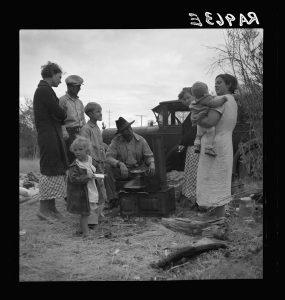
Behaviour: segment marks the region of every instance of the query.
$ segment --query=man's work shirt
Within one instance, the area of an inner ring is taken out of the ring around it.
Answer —
[[[65,123],[62,127],[63,131],[66,130],[65,127],[81,127],[86,124],[84,112],[84,106],[81,100],[77,97],[76,98],[72,97],[67,93],[65,95],[59,98],[59,105],[66,111],[67,115],[67,117],[64,122]]]
[[[92,148],[91,155],[97,162],[105,162],[106,160],[105,148],[104,145],[101,131],[97,124],[95,124],[90,120],[89,120],[86,125],[85,125],[81,128],[80,135],[85,137],[89,139],[90,140],[92,144]]]
[[[109,147],[107,151],[106,156],[107,162],[114,166],[120,161],[126,164],[127,167],[133,167],[142,165],[144,163],[147,165],[154,161],[153,153],[145,139],[141,136],[133,132],[133,139],[129,142],[125,141],[125,139],[119,134],[113,138]]]

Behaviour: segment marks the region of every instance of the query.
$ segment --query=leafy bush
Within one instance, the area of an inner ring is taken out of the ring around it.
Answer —
[[[37,135],[34,123],[34,116],[33,111],[32,100],[26,98],[24,104],[20,105],[19,110],[19,131],[20,135],[19,156],[22,158],[33,158],[38,157]]]

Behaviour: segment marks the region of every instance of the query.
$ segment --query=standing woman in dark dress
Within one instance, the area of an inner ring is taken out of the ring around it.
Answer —
[[[59,105],[59,100],[51,87],[56,87],[61,83],[62,71],[58,65],[49,61],[46,65],[42,66],[41,75],[43,79],[39,83],[34,95],[33,103],[36,131],[37,129],[37,137],[40,153],[40,172],[39,185],[40,207],[37,215],[41,219],[49,220],[62,217],[56,208],[55,203],[55,198],[62,198],[66,197],[65,175],[68,167],[68,162],[65,145],[62,134],[61,126],[66,117],[66,113]]]
[[[178,147],[178,151],[186,151],[185,165],[184,170],[184,182],[182,188],[182,194],[189,200],[189,204],[193,207],[196,203],[196,190],[197,170],[199,158],[199,155],[194,152],[194,142],[196,134],[196,127],[192,127],[191,117],[190,112],[189,114],[182,124],[182,138]],[[192,97],[191,87],[185,87],[178,96],[179,101],[181,101],[184,105],[189,106],[190,100],[193,96]]]

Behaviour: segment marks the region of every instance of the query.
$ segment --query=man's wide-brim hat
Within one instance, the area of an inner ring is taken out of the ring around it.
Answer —
[[[83,80],[80,76],[76,75],[72,75],[68,76],[65,80],[66,84],[71,85],[81,85],[83,84]]]
[[[135,120],[131,122],[126,121],[123,117],[119,117],[119,119],[114,122],[116,122],[117,130],[116,134],[121,132],[135,122]]]

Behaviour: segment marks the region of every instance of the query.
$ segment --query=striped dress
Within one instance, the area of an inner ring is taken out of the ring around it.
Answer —
[[[39,200],[45,200],[56,199],[65,198],[66,196],[66,176],[64,175],[48,176],[41,174],[40,173],[39,180]]]
[[[184,175],[184,182],[182,188],[182,194],[186,197],[194,204],[196,201],[196,191],[197,171],[199,158],[199,154],[195,153],[194,150],[194,146],[188,146],[187,149],[185,162]]]

